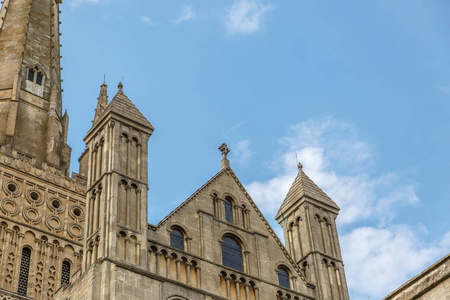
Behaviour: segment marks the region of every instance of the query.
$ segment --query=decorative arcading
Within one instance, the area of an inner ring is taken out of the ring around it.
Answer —
[[[0,165],[4,165],[31,175],[40,179],[43,179],[55,184],[62,185],[67,188],[78,193],[85,193],[86,189],[86,179],[78,174],[73,174],[73,178],[67,177],[63,175],[60,170],[48,164],[44,164],[44,168],[39,168],[28,162],[30,161],[24,160],[18,153],[16,157],[4,153],[0,153]]]

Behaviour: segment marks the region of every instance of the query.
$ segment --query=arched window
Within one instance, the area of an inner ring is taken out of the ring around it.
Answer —
[[[184,251],[184,235],[182,231],[176,228],[172,228],[170,235],[170,245],[173,247]]]
[[[212,198],[213,198],[213,205],[214,213],[214,217],[217,217],[216,204],[217,206],[217,196],[215,193]]]
[[[241,210],[242,218],[242,225],[245,229],[246,227],[245,212],[246,209],[245,205],[243,205]]]
[[[26,296],[27,295],[27,291],[28,279],[30,262],[31,252],[30,248],[24,247],[22,251],[22,255],[21,259],[20,270],[19,276],[18,291],[17,293],[22,296]]]
[[[278,270],[278,277],[279,285],[286,288],[290,288],[290,284],[289,275],[288,271],[284,268],[283,267],[279,267]]]
[[[225,213],[226,221],[233,223],[233,205],[231,199],[228,197],[226,197],[225,200]]]
[[[223,239],[222,249],[222,253],[223,265],[237,270],[243,272],[243,268],[242,249],[240,243],[235,239],[231,237],[225,236]]]
[[[67,286],[70,282],[70,272],[71,266],[69,262],[65,260],[62,264],[61,279],[61,285],[67,284]]]

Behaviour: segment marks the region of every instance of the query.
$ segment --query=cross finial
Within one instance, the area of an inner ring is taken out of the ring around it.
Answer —
[[[221,169],[223,169],[230,166],[229,161],[227,157],[227,155],[230,151],[226,143],[223,143],[218,149],[220,150],[222,154]]]
[[[300,161],[299,163],[298,161],[298,167],[299,171],[302,170],[303,166]]]
[[[120,91],[123,89],[123,85],[122,82],[119,82],[118,87]]]

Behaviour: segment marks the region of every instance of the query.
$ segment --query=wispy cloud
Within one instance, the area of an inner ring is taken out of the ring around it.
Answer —
[[[247,139],[240,141],[235,145],[232,148],[232,152],[233,161],[236,161],[242,164],[244,164],[248,162],[253,153],[250,149],[250,141]]]
[[[228,33],[232,35],[238,33],[252,33],[260,30],[262,25],[263,20],[267,13],[274,8],[272,5],[264,5],[258,0],[236,0],[228,11],[228,13],[225,18],[225,22]]]
[[[438,86],[438,87],[444,95],[449,96],[450,96],[450,86]]]
[[[141,22],[142,22],[151,26],[155,26],[160,24],[159,23],[152,20],[150,17],[146,16],[142,16],[141,18]]]
[[[245,186],[264,213],[270,220],[280,206],[297,173],[296,162],[296,154],[303,165],[303,169],[341,208],[338,222],[348,232],[340,237],[349,288],[361,299],[377,299],[386,295],[410,276],[417,273],[429,264],[450,250],[450,233],[444,236],[439,243],[432,245],[422,243],[421,238],[426,232],[426,228],[419,224],[414,225],[396,224],[395,219],[398,212],[405,206],[416,205],[420,200],[416,193],[417,185],[411,175],[403,172],[392,172],[377,174],[375,167],[375,147],[362,138],[363,134],[354,125],[337,121],[333,117],[299,123],[291,127],[288,135],[280,139],[280,151],[272,162],[274,176],[266,181],[256,181]]]
[[[69,2],[69,6],[72,8],[74,8],[83,5],[92,4],[96,4],[100,3],[101,0],[72,0]]]
[[[188,5],[183,8],[178,18],[175,20],[174,21],[175,24],[178,24],[185,21],[191,20],[196,18],[196,13],[193,8],[192,5]]]

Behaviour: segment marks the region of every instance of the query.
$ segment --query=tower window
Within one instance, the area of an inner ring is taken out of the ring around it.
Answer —
[[[29,68],[28,71],[27,80],[32,82],[38,85],[42,86],[44,81],[44,74],[37,65],[36,67]]]
[[[226,221],[233,223],[233,208],[232,201],[228,198],[230,197],[226,197],[225,206],[225,213]]]
[[[26,296],[27,294],[28,279],[30,262],[31,252],[32,251],[28,248],[23,248],[22,253],[20,268],[19,278],[18,289],[18,294],[22,296]]]
[[[30,69],[28,71],[28,80],[30,81],[34,81],[35,71]]]
[[[179,229],[175,228],[173,228],[170,234],[170,242],[171,246],[180,250],[183,250],[184,252],[184,235]]]
[[[41,85],[42,85],[43,75],[41,73],[37,73],[36,76],[36,84]]]
[[[288,271],[284,268],[283,267],[279,267],[278,270],[278,277],[279,285],[286,288],[290,288],[290,284],[289,275]]]
[[[70,283],[70,269],[71,267],[69,262],[67,261],[63,261],[62,266],[61,281],[61,285],[68,284]]]
[[[223,265],[237,270],[243,272],[243,268],[242,249],[240,243],[235,239],[231,237],[224,237],[223,239],[222,250],[222,255]]]

